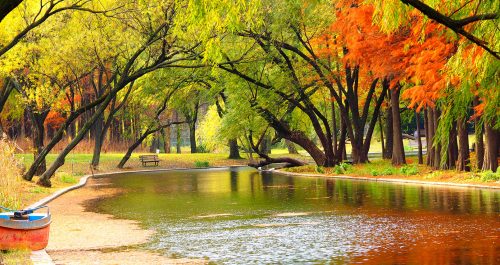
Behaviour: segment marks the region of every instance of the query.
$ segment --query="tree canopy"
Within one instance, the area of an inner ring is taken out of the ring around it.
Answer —
[[[312,158],[318,166],[334,166],[347,160],[366,164],[375,134],[381,134],[384,155],[397,165],[406,163],[403,136],[411,132],[402,130],[409,114],[416,116],[418,127],[423,116],[428,164],[435,167],[469,170],[469,144],[465,137],[473,127],[476,138],[477,168],[496,170],[498,166],[500,115],[498,4],[494,1],[332,0],[261,1],[257,0],[226,1],[196,0],[180,1],[70,0],[26,1],[0,1],[0,92],[1,127],[10,137],[29,136],[33,143],[34,162],[23,176],[30,181],[34,175],[41,175],[39,184],[50,185],[50,178],[65,161],[65,156],[85,140],[93,141],[93,167],[98,168],[100,153],[105,142],[125,143],[127,152],[119,166],[123,167],[134,150],[145,143],[169,152],[174,138],[179,152],[184,130],[188,135],[191,153],[230,149],[231,156],[239,157],[238,149],[257,154],[267,162],[276,162],[262,146],[282,143],[295,144]],[[58,145],[63,146],[55,162],[47,168],[45,158]],[[291,164],[302,162],[284,159]]]

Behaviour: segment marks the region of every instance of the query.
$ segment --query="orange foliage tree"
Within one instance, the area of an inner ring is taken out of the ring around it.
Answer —
[[[399,95],[401,88],[400,82],[405,76],[404,65],[408,62],[404,47],[410,32],[406,29],[390,34],[386,34],[376,25],[371,22],[374,10],[372,5],[362,5],[360,1],[339,1],[336,5],[336,19],[327,33],[314,41],[319,48],[319,56],[329,60],[334,59],[342,64],[342,67],[333,67],[329,77],[339,88],[340,93],[346,100],[346,104],[334,97],[342,112],[343,107],[350,112],[342,116],[344,121],[347,125],[353,148],[353,157],[356,162],[366,162],[372,133],[380,110],[381,104],[389,90],[391,97],[391,108],[393,112],[393,122],[392,126],[394,131],[393,158],[393,164],[401,164],[405,163],[401,132],[399,109]],[[382,89],[376,97],[377,84],[380,79]],[[368,122],[370,106],[372,107],[371,117]],[[368,130],[365,135],[364,126],[368,124]],[[345,77],[341,74],[345,69]]]

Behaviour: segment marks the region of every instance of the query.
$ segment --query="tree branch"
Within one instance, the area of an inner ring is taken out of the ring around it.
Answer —
[[[498,18],[498,14],[491,14],[477,15],[469,17],[464,19],[458,20],[454,20],[447,16],[442,14],[426,4],[421,1],[417,0],[399,0],[404,3],[412,6],[431,19],[439,23],[452,30],[456,33],[463,36],[472,42],[479,46],[485,50],[497,59],[500,59],[500,55],[487,46],[487,43],[483,40],[480,39],[463,29],[464,26],[474,22],[485,20],[489,20]]]

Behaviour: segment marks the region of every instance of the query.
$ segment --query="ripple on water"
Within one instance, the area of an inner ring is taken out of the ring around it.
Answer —
[[[283,217],[277,216],[252,220],[220,220],[207,226],[206,222],[193,220],[192,222],[160,225],[155,228],[165,236],[157,238],[151,247],[157,250],[161,250],[170,255],[176,254],[185,257],[195,258],[206,257],[216,262],[235,264],[254,264],[308,262],[314,262],[344,256],[348,253],[360,254],[382,247],[378,242],[392,241],[391,234],[386,232],[391,226],[391,221],[386,218],[376,221],[355,215],[339,216],[321,214]]]

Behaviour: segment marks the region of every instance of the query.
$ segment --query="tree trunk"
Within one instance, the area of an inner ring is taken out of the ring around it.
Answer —
[[[60,153],[56,159],[52,164],[41,176],[37,183],[38,184],[44,186],[50,187],[51,185],[50,179],[55,173],[58,168],[65,164],[65,158],[70,151],[85,137],[93,125],[99,117],[104,111],[112,99],[116,96],[116,92],[107,95],[104,101],[100,104],[98,109],[94,113],[90,119],[85,123],[75,137]]]
[[[266,134],[263,139],[259,147],[259,152],[262,154],[266,154],[266,155],[271,153],[271,142],[270,135],[268,134]]]
[[[422,145],[421,137],[420,132],[421,128],[420,127],[420,113],[417,113],[416,109],[415,112],[414,111],[416,122],[417,134],[416,134],[418,146],[418,162],[419,164],[423,164],[423,160]]]
[[[426,143],[426,151],[427,149],[426,156],[426,165],[430,165],[430,153],[431,149],[429,144],[431,140],[430,141],[429,133],[430,135],[428,116],[428,111],[426,107],[424,110],[424,124]]]
[[[181,140],[182,142],[181,133],[181,129],[180,125],[177,125],[176,128],[176,153],[180,154],[181,152]]]
[[[128,149],[126,153],[117,166],[117,168],[118,168],[122,169],[131,156],[132,152],[139,146],[143,143],[142,142],[147,138],[147,136],[154,132],[151,132],[147,130],[144,134],[139,137]]]
[[[287,147],[289,155],[290,154],[298,154],[298,152],[294,144],[288,140],[285,140],[285,144]]]
[[[149,148],[149,152],[152,153],[156,153],[156,150],[160,149],[159,148],[159,141],[160,143],[159,137],[157,133],[156,132],[153,136],[153,141],[152,139],[151,146]]]
[[[368,159],[367,152],[364,152],[362,143],[358,140],[360,138],[356,138],[356,142],[355,143],[352,139],[351,141],[351,145],[352,149],[351,156],[352,162],[356,164],[363,163],[367,163],[368,161]]]
[[[393,133],[394,135],[393,128],[393,118],[392,107],[388,107],[386,111],[385,120],[385,136],[386,140],[385,147],[385,151],[383,154],[383,158],[386,159],[390,159],[392,158],[393,146]]]
[[[457,123],[458,135],[458,145],[459,151],[457,164],[456,168],[460,171],[470,171],[470,169],[469,162],[470,164],[469,155],[469,143],[468,139],[467,126],[466,117],[463,117],[458,119]]]
[[[94,134],[94,147],[93,156],[91,164],[91,165],[95,170],[98,166],[100,161],[100,155],[104,138],[105,133],[104,128],[104,113],[102,113],[97,119],[93,126]]]
[[[482,170],[490,170],[496,172],[498,165],[498,159],[497,161],[499,145],[498,132],[494,128],[494,122],[485,122],[485,139],[486,139],[484,160]]]
[[[3,85],[0,91],[0,113],[2,113],[4,107],[10,95],[14,88],[14,86],[11,82],[9,78],[5,78],[3,81]],[[3,129],[1,125],[2,124],[0,120],[0,138],[1,138],[3,133]]]
[[[380,134],[380,138],[382,154],[383,158],[386,152],[384,142],[384,135],[383,130],[384,132],[384,127],[382,121],[382,113],[380,113],[379,116],[379,122]]]
[[[450,131],[450,137],[447,149],[448,152],[446,164],[444,169],[452,169],[456,167],[456,163],[458,158],[458,153],[457,134],[456,123],[454,122]]]
[[[92,108],[97,105],[102,103],[107,98],[102,98],[80,108],[74,112],[73,111],[57,131],[52,139],[36,158],[31,165],[29,169],[22,177],[26,180],[31,181],[36,172],[36,171],[39,166],[45,159],[45,158],[54,147],[61,141],[63,137],[65,132],[69,125],[76,121],[76,119],[86,112],[87,110]]]
[[[439,168],[441,167],[441,147],[442,149],[441,143],[437,143],[434,152],[434,168],[438,169]],[[435,137],[439,123],[440,112],[439,109],[435,108],[433,112],[433,120],[432,118],[434,132],[433,135]]]
[[[338,150],[338,140],[337,133],[338,135],[337,128],[337,121],[335,107],[335,103],[333,100],[331,103],[332,123],[331,128],[332,126],[331,132],[332,130],[332,140],[334,153],[338,156],[337,152]],[[288,148],[289,149],[289,153],[293,154],[297,154],[298,153],[296,149],[295,150]],[[293,153],[294,150],[297,153]]]
[[[34,112],[30,107],[29,109],[32,122],[32,138],[34,154],[34,159],[36,159],[41,153],[44,147],[45,129],[44,122],[47,116],[49,111],[45,111],[41,113]],[[46,169],[46,162],[45,157],[40,163],[35,171],[35,175],[41,175]]]
[[[171,122],[165,125],[157,127],[158,128],[148,128],[128,149],[126,153],[122,159],[117,166],[119,168],[123,168],[124,166],[131,156],[132,152],[139,146],[140,146],[145,139],[150,135],[164,129],[164,128],[168,128],[172,125],[175,124],[180,125],[178,124],[183,123],[185,122],[174,121],[176,122]]]
[[[229,148],[230,150],[229,155],[229,159],[241,159],[241,157],[239,153],[239,148],[238,144],[237,139],[230,139],[228,142]]]
[[[170,138],[170,127],[163,129],[161,131],[163,142],[164,152],[167,153],[171,153]]]
[[[191,153],[197,153],[196,133],[196,122],[193,122],[189,124],[190,139],[190,143]]]
[[[396,87],[391,90],[391,106],[393,122],[392,124],[393,136],[392,164],[393,165],[397,165],[406,164],[402,135],[401,125],[401,121],[399,107],[399,101],[400,87]]]
[[[480,117],[476,117],[474,120],[475,132],[475,147],[474,149],[476,153],[477,165],[478,170],[483,168],[484,157],[485,151],[483,136],[484,131],[484,127],[480,120]],[[480,104],[479,100],[480,99],[476,96],[473,101],[474,106],[478,106]]]
[[[429,108],[427,112],[427,125],[428,129],[427,134],[427,165],[432,166],[430,167],[435,167],[435,153],[436,151],[434,147],[434,140],[435,130],[434,123],[435,125],[434,118],[434,113],[435,109]]]
[[[340,160],[343,161],[347,160],[346,144],[347,136],[347,126],[344,120],[342,119],[341,118],[340,125],[341,125],[340,132],[340,137],[338,147],[338,152],[340,156]]]

